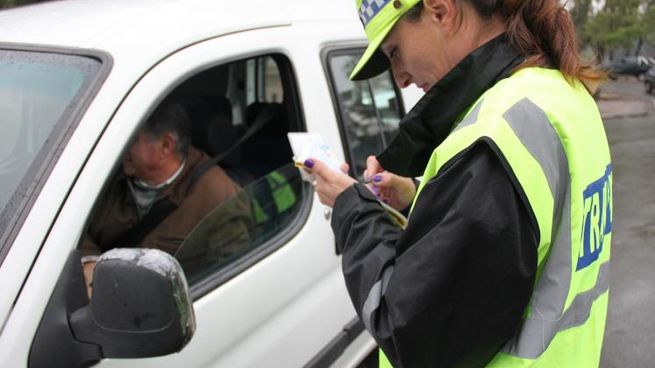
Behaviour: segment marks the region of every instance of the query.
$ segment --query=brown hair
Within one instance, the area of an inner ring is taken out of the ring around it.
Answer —
[[[570,14],[558,0],[468,0],[479,10],[479,4],[493,5],[496,11],[503,16],[507,23],[507,34],[511,43],[528,58],[521,67],[551,65],[560,70],[569,81],[574,78],[580,80],[586,84],[594,84],[606,78],[605,73],[599,71],[593,61],[584,61],[581,56],[574,25]]]
[[[606,74],[598,69],[593,61],[584,61],[581,56],[573,22],[569,12],[556,0],[463,0],[469,2],[481,17],[487,19],[496,14],[500,15],[505,20],[507,29],[506,33],[512,45],[528,58],[518,69],[533,66],[551,66],[559,69],[570,83],[575,79],[579,79],[589,87],[597,84],[606,78]],[[423,0],[406,14],[407,20],[414,21],[419,20],[423,5]]]

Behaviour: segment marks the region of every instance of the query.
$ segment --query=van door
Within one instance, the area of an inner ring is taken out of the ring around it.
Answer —
[[[103,196],[90,195],[89,186],[99,185],[107,188],[120,170],[122,156],[139,127],[163,100],[174,97],[184,105],[195,124],[218,121],[220,115],[232,115],[230,124],[238,143],[241,136],[251,135],[235,148],[240,157],[231,162],[218,162],[241,187],[240,199],[244,198],[252,214],[250,237],[229,243],[229,252],[214,252],[212,261],[192,264],[185,269],[194,301],[197,329],[194,337],[182,352],[164,357],[134,360],[102,360],[100,366],[151,367],[247,367],[260,366],[293,367],[306,365],[356,317],[345,289],[326,210],[314,197],[311,186],[300,181],[297,169],[292,166],[285,132],[306,130],[305,113],[299,92],[301,85],[294,70],[309,67],[296,60],[290,46],[271,47],[269,40],[293,40],[289,29],[276,28],[235,34],[197,44],[173,54],[148,72],[130,92],[115,113],[80,174],[45,243],[37,264],[46,263],[48,257],[61,256],[62,244],[70,244],[69,252],[87,232],[96,211],[87,217],[79,209],[90,203],[98,204]],[[221,222],[231,212],[227,201],[206,216],[180,245],[180,256],[188,255],[187,249],[195,244],[209,244],[205,228],[224,229],[215,238],[224,240],[231,229]],[[333,123],[321,132],[330,140],[339,141],[337,126]],[[207,100],[214,101],[219,97],[225,98],[230,104],[227,110],[213,103],[207,112]],[[221,154],[220,150],[210,153],[215,140],[210,140],[203,148],[208,155]],[[30,279],[37,280],[48,267],[33,269]],[[201,146],[209,131],[204,129],[193,143]],[[35,307],[21,300],[21,308],[27,316]],[[28,300],[38,288],[24,290],[21,299]],[[312,93],[311,81],[306,81],[308,96]],[[220,130],[214,138],[221,139],[225,130]]]
[[[185,268],[195,309],[197,330],[189,345],[179,353],[163,357],[134,360],[102,360],[98,366],[123,367],[234,367],[355,366],[372,350],[373,342],[358,322],[345,288],[330,226],[330,211],[319,203],[310,186],[300,180],[298,171],[292,166],[286,133],[290,131],[319,132],[332,147],[343,146],[336,112],[341,107],[330,104],[330,78],[316,78],[325,73],[320,56],[322,43],[333,40],[324,24],[320,36],[296,42],[307,30],[282,27],[237,33],[196,44],[173,54],[144,75],[124,99],[86,161],[52,227],[14,309],[10,326],[32,326],[23,331],[15,330],[14,346],[18,352],[18,366],[26,364],[36,324],[33,317],[42,315],[44,304],[67,256],[88,232],[104,192],[119,172],[123,155],[140,126],[164,100],[174,99],[184,107],[192,122],[191,143],[209,156],[221,158],[217,163],[241,189],[238,195],[210,211],[179,244],[175,254]],[[247,203],[248,237],[234,236],[234,222],[225,222],[234,212],[235,203]],[[199,250],[203,252],[203,262],[188,262]],[[349,147],[344,140],[345,152],[337,151],[345,161]],[[388,91],[381,91],[384,98],[392,99]],[[270,40],[281,40],[275,47]],[[212,248],[206,244],[222,244]]]

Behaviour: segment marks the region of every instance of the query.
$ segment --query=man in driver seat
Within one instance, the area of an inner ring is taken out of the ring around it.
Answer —
[[[209,159],[207,155],[190,145],[190,121],[184,109],[178,103],[164,102],[153,113],[138,133],[122,160],[122,174],[116,175],[99,201],[80,245],[86,281],[90,284],[96,260],[101,253],[117,247],[135,247],[156,248],[174,255],[186,237],[203,218],[220,204],[235,195],[241,189],[219,166],[213,165],[207,169],[196,172],[199,166]],[[235,211],[227,211],[235,215],[220,220],[223,230],[228,229],[230,234],[222,232],[220,238],[231,238],[232,242],[248,233],[248,204],[238,200],[231,200],[229,206],[235,206]]]

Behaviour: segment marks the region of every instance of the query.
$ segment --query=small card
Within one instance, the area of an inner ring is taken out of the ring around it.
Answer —
[[[304,162],[310,158],[314,158],[320,160],[333,170],[340,172],[341,161],[336,156],[330,147],[325,143],[320,135],[315,133],[295,132],[287,134],[294,155],[293,159],[295,166],[299,168],[303,180],[312,183],[315,179],[313,174],[307,173],[304,169]],[[393,221],[399,226],[404,229],[407,225],[408,220],[401,213],[384,203],[380,202],[382,206],[390,216]]]
[[[306,160],[310,158],[314,158],[320,160],[333,170],[340,172],[340,167],[342,163],[331,148],[325,143],[320,135],[315,133],[297,132],[288,133],[288,138],[294,155],[293,159],[295,166],[302,169]],[[304,180],[311,182],[314,180],[313,175],[308,174],[305,170],[300,170]]]

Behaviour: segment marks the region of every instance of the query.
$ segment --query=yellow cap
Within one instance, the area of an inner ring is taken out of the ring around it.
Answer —
[[[366,35],[369,41],[369,45],[352,72],[350,76],[350,80],[361,80],[373,77],[383,72],[389,68],[389,62],[387,58],[380,49],[381,44],[397,22],[405,13],[422,0],[355,0],[360,19],[364,26]]]

